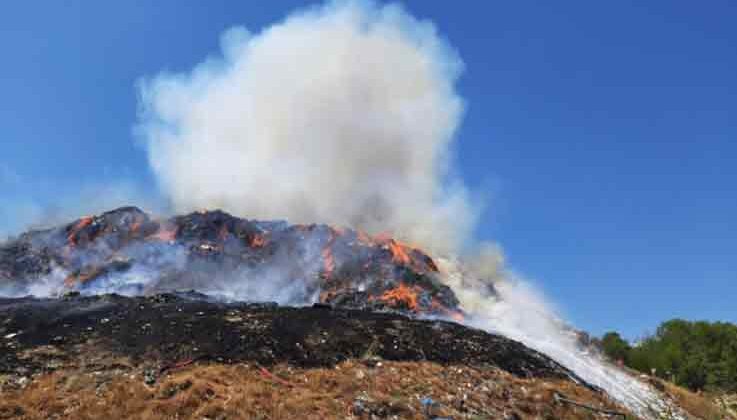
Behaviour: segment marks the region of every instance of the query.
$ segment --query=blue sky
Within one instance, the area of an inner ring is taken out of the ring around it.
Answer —
[[[699,4],[683,1],[621,2],[405,2],[411,14],[433,21],[466,63],[458,89],[469,105],[458,139],[458,161],[462,176],[470,186],[490,193],[490,203],[477,236],[500,241],[512,266],[541,286],[575,324],[596,333],[615,328],[633,338],[669,318],[737,320],[737,108],[737,2],[716,0]],[[80,185],[125,183],[145,196],[157,194],[142,148],[136,146],[131,130],[136,120],[136,79],[164,70],[185,71],[217,51],[221,31],[239,24],[255,31],[281,18],[303,2],[172,1],[113,2],[17,2],[5,5],[0,16],[0,91],[4,93],[0,111],[0,230],[13,228],[30,208],[58,205],[76,194]]]

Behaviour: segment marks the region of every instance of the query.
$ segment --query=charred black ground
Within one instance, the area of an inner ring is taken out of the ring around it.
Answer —
[[[429,361],[447,365],[454,364],[497,367],[521,377],[576,378],[570,371],[543,355],[513,340],[450,322],[412,319],[398,314],[316,307],[281,307],[274,304],[251,304],[214,301],[195,293],[185,294],[163,294],[144,297],[125,297],[117,295],[86,296],[70,296],[59,299],[0,299],[0,373],[29,373],[61,368],[101,354],[130,359],[135,363],[154,363],[163,368],[192,360],[231,363],[249,361],[265,365],[285,363],[301,367],[318,367],[331,366],[349,359],[381,359],[397,361]]]

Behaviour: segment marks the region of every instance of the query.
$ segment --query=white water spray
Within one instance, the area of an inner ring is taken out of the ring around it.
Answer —
[[[455,259],[438,259],[446,283],[456,292],[463,308],[471,314],[467,321],[470,325],[514,339],[547,355],[574,372],[587,382],[605,391],[614,399],[642,418],[659,419],[666,415],[673,419],[686,418],[674,404],[666,400],[648,385],[606,361],[601,355],[581,345],[576,332],[557,316],[555,311],[545,299],[528,283],[504,269],[503,261],[496,247],[482,244],[481,252],[465,265]]]

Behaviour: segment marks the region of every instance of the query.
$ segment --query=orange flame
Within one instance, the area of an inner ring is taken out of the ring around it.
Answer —
[[[332,251],[332,246],[335,241],[336,237],[336,233],[341,234],[340,232],[333,229],[331,229],[330,237],[321,252],[321,254],[323,261],[323,276],[327,278],[331,277],[334,271],[336,266],[334,257]]]
[[[387,232],[383,232],[376,235],[373,239],[373,243],[379,243],[389,250],[392,255],[392,259],[395,263],[410,266],[418,270],[423,265],[416,262],[411,254],[415,249],[415,248],[399,241],[395,239]],[[359,232],[359,240],[361,240],[361,236]]]
[[[91,224],[94,220],[92,216],[84,216],[73,226],[68,235],[67,240],[69,244],[73,245],[77,245],[77,240],[76,235],[83,229]]]
[[[383,232],[373,236],[359,230],[357,232],[357,240],[361,245],[372,247],[379,245],[390,252],[392,256],[392,261],[397,264],[408,266],[419,272],[434,272],[438,271],[436,264],[431,258],[413,246],[399,241],[393,238],[389,232]]]
[[[130,228],[131,233],[137,233],[143,224],[140,220],[137,220],[133,222]]]
[[[266,239],[263,235],[257,234],[255,234],[251,239],[249,245],[254,248],[259,248],[263,247],[266,243]]]
[[[404,303],[410,310],[417,310],[418,298],[417,294],[418,290],[417,286],[409,287],[403,283],[401,283],[395,288],[384,292],[378,299],[386,302],[390,302],[396,305],[402,303]]]
[[[84,284],[97,277],[101,272],[100,268],[91,267],[93,268],[88,267],[75,274],[70,274],[65,278],[64,283],[66,287],[72,287],[76,284]]]
[[[431,306],[433,310],[437,311],[450,318],[457,322],[463,322],[465,318],[463,314],[460,311],[451,309],[447,307],[441,303],[435,298],[433,298]]]
[[[387,244],[389,249],[392,254],[392,258],[395,263],[400,264],[407,265],[411,265],[412,259],[408,253],[413,250],[407,246],[392,239]]]

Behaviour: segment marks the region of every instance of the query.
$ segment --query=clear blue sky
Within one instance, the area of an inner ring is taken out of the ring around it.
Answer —
[[[459,137],[458,158],[463,176],[470,185],[494,193],[478,235],[501,242],[513,267],[539,284],[574,323],[595,333],[617,328],[632,338],[670,318],[737,320],[737,2],[726,0],[703,2],[666,0],[647,2],[630,1],[407,2],[410,13],[433,20],[467,64],[459,88],[469,107]],[[0,207],[26,200],[52,204],[84,182],[129,179],[145,192],[156,194],[143,151],[135,146],[131,132],[136,116],[135,80],[165,69],[184,71],[218,50],[219,33],[232,25],[244,25],[254,31],[279,19],[301,3],[286,1],[170,1],[82,2],[23,1],[5,4],[0,15],[0,90],[3,99],[0,108]],[[12,226],[10,211],[0,212],[0,225]]]

